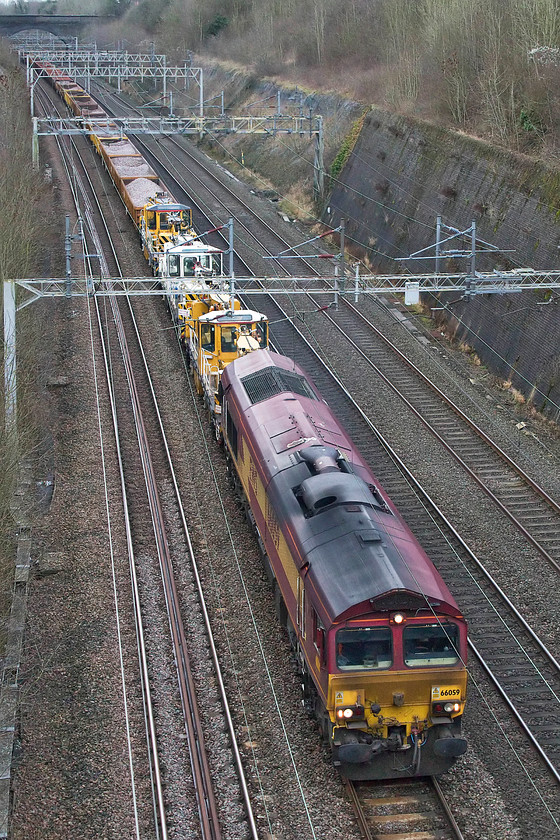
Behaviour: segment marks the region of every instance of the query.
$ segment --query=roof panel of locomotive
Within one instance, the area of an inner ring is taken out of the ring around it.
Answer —
[[[394,593],[398,603],[404,592],[411,593],[417,604],[447,605],[447,612],[458,613],[455,602],[444,582],[386,496],[392,515],[373,504],[338,505],[310,517],[306,515],[293,490],[312,474],[295,452],[318,444],[338,449],[352,465],[354,472],[370,484],[380,486],[320,395],[313,389],[316,399],[285,391],[253,405],[241,380],[273,365],[292,373],[305,374],[290,359],[262,349],[228,365],[224,373],[224,392],[231,384],[247,430],[251,430],[253,456],[261,467],[265,484],[279,522],[289,522],[294,544],[290,546],[296,562],[301,568],[307,566],[307,585],[312,585],[326,613],[330,618],[368,613],[390,593]],[[361,482],[356,482],[356,491],[359,498]],[[335,482],[340,474],[331,473]]]
[[[294,454],[298,449],[316,444],[336,447],[351,462],[355,472],[360,475],[369,475],[369,471],[364,461],[320,394],[301,368],[290,359],[269,350],[263,349],[236,360],[225,368],[222,381],[224,392],[230,384],[234,386],[237,401],[248,425],[252,431],[252,437],[259,449],[261,465],[267,480],[294,463]],[[314,399],[290,392],[283,392],[253,405],[241,380],[272,366],[304,377]]]

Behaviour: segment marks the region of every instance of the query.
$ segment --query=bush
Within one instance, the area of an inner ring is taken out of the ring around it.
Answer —
[[[216,36],[223,30],[228,27],[229,23],[229,19],[222,15],[219,14],[214,17],[214,19],[204,27],[204,36]]]
[[[355,146],[361,132],[368,109],[366,109],[358,120],[355,121],[349,133],[344,140],[338,153],[333,161],[330,171],[331,178],[335,179],[339,176]]]

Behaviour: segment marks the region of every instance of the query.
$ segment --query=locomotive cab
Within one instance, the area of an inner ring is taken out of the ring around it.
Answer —
[[[425,610],[408,614],[402,611],[366,624],[347,622],[330,630],[328,642],[328,671],[327,710],[330,722],[329,728],[334,763],[350,778],[381,778],[404,771],[411,775],[429,775],[443,772],[453,760],[466,751],[466,741],[461,734],[461,722],[466,696],[466,625],[460,615],[451,616]]]

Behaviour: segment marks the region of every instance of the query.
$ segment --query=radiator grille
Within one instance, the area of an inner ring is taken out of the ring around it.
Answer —
[[[289,392],[312,399],[317,399],[304,377],[296,373],[272,366],[242,378],[242,382],[252,405],[284,392]]]

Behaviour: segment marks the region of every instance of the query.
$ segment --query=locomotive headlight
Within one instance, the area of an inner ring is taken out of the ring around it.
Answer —
[[[364,707],[360,705],[354,705],[356,706],[341,707],[337,708],[336,713],[337,719],[342,720],[348,720],[360,718],[364,718]]]
[[[444,703],[438,702],[432,704],[432,714],[436,715],[440,715],[444,713],[449,714],[453,712],[459,712],[461,709],[461,703],[457,702],[450,702]]]
[[[349,719],[353,717],[353,709],[349,707],[345,708],[339,708],[337,711],[337,717],[342,720],[343,719]]]
[[[404,621],[404,615],[400,613],[396,613],[391,616],[391,621],[398,625],[402,624]]]

